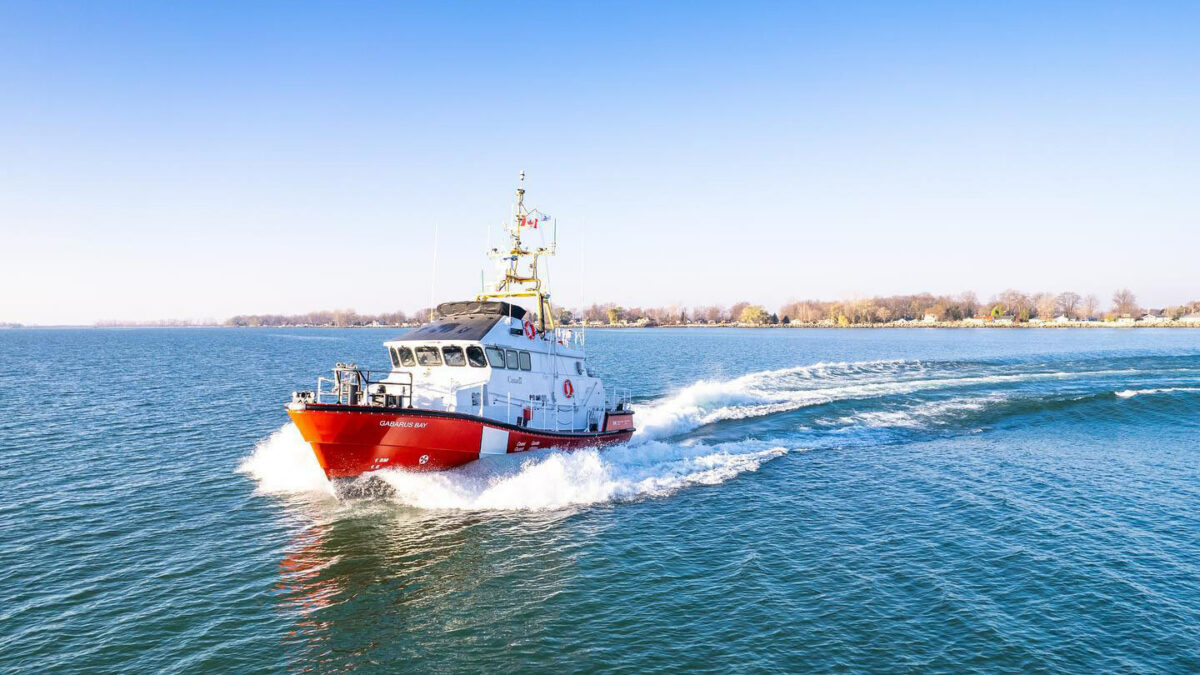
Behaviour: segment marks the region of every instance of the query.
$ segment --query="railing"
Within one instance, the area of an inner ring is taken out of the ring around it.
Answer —
[[[589,425],[592,421],[593,409],[573,404],[558,404],[545,401],[514,398],[510,395],[490,394],[487,403],[492,406],[503,406],[505,412],[500,421],[521,424],[533,430],[547,430],[576,432],[589,430]],[[583,421],[582,427],[575,422],[580,409],[588,409],[588,415]],[[525,409],[530,411],[529,419],[525,419]]]
[[[560,326],[554,329],[555,333],[554,339],[561,345],[570,347],[573,346],[578,349],[584,349],[586,340],[586,332],[581,329],[569,328]]]
[[[333,370],[333,378],[318,377],[315,392],[298,392],[297,399],[303,402],[307,400],[320,404],[329,403],[386,407],[412,407],[413,382],[411,373],[387,371],[389,376],[408,376],[408,382],[387,381],[383,379],[372,379],[372,371],[368,369],[359,369],[353,364],[338,363]]]
[[[606,410],[613,411],[622,411],[630,409],[631,401],[631,391],[627,388],[613,388],[607,393],[606,402]]]
[[[503,407],[504,412],[501,421],[526,425],[532,429],[579,432],[592,430],[593,425],[598,430],[606,411],[626,411],[631,409],[631,394],[628,388],[611,389],[607,394],[604,407],[581,405],[577,403],[563,404],[537,399],[514,398],[509,394],[492,394],[483,399],[483,388],[479,387],[481,400],[486,405],[480,405],[479,413],[482,417],[485,406]],[[592,388],[577,400],[587,401],[596,386],[594,382]],[[587,412],[580,425],[578,418],[580,411]],[[529,418],[525,417],[525,410],[529,410]]]

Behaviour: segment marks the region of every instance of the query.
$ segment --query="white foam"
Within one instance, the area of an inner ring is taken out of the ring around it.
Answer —
[[[638,428],[634,441],[667,438],[714,422],[762,416],[843,400],[869,398],[991,383],[1076,377],[1075,373],[1057,371],[1013,374],[981,375],[932,374],[919,362],[891,361],[874,361],[857,363],[819,363],[815,365],[752,373],[726,381],[704,380],[688,386],[673,395],[637,407],[635,420]]]
[[[904,362],[898,361],[874,361],[861,363],[825,363],[750,373],[727,381],[702,380],[688,386],[673,395],[637,407],[635,441],[661,438],[685,432],[721,420],[753,417],[796,409],[833,400],[828,391],[810,388],[812,383],[838,378],[848,382],[885,370],[893,370]]]
[[[290,422],[257,443],[252,454],[241,463],[237,471],[251,476],[258,481],[258,491],[266,493],[320,493],[332,495],[333,491],[310,446],[305,442],[296,426]]]
[[[425,473],[388,470],[371,474],[387,483],[394,491],[392,499],[409,506],[428,509],[500,510],[547,510],[670,495],[689,486],[720,484],[746,471],[755,471],[765,462],[788,453],[787,449],[755,441],[745,441],[714,446],[684,446],[653,442],[632,446],[571,451],[543,451],[487,458],[452,471]]]
[[[878,428],[924,428],[942,423],[963,413],[981,410],[993,403],[1004,400],[1002,396],[990,396],[973,398],[926,402],[916,405],[910,405],[894,410],[861,412],[839,418],[832,424],[851,425],[859,425]]]
[[[1192,387],[1171,387],[1167,388],[1135,389],[1114,392],[1115,395],[1122,398],[1131,398],[1135,396],[1146,394],[1153,394],[1179,392],[1195,392],[1200,391],[1200,388]]]
[[[668,495],[691,485],[722,483],[743,472],[757,470],[762,463],[786,453],[787,449],[756,441],[745,441],[714,446],[695,445],[689,446],[650,442],[635,447],[623,446],[572,451],[541,451],[492,457],[449,471],[420,473],[394,469],[375,472],[358,480],[379,479],[390,485],[394,493],[390,498],[404,505],[428,509],[455,509],[544,510]],[[293,423],[289,423],[257,444],[254,451],[238,469],[258,481],[258,491],[275,494],[302,493],[335,494],[310,449]]]

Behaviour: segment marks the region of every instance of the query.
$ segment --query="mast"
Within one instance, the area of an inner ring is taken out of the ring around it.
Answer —
[[[521,170],[519,183],[516,192],[517,201],[512,221],[504,225],[509,238],[507,248],[495,247],[488,251],[488,256],[503,263],[502,271],[493,283],[490,290],[486,289],[477,296],[477,301],[510,298],[535,298],[540,330],[544,333],[555,326],[549,311],[550,293],[539,276],[538,264],[541,256],[555,255],[556,239],[548,246],[532,248],[522,242],[522,234],[525,229],[537,229],[540,223],[551,221],[550,217],[536,209],[529,211],[524,203],[525,191],[524,186],[525,172]]]

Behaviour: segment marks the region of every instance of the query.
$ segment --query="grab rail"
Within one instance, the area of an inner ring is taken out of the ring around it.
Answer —
[[[627,388],[614,388],[609,390],[606,400],[606,409],[612,411],[623,411],[629,409],[631,404],[631,391]]]
[[[413,385],[412,372],[388,372],[388,376],[407,376],[408,382],[387,381],[387,379],[372,379],[372,371],[368,369],[359,369],[353,364],[338,363],[333,370],[333,379],[322,376],[317,378],[317,386],[313,394],[315,403],[335,403],[343,405],[360,405],[386,407],[412,407]]]

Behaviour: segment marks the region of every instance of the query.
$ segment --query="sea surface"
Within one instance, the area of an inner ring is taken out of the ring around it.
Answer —
[[[293,390],[306,389],[337,360],[384,367],[383,341],[398,330],[271,329],[0,330],[0,672],[807,672],[1200,672],[1200,330],[811,330],[660,329],[589,332],[589,353],[608,383],[633,389],[640,431],[630,444],[605,451],[545,451],[495,458],[442,474],[381,473],[357,497],[334,497],[282,408]]]

